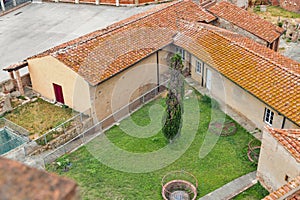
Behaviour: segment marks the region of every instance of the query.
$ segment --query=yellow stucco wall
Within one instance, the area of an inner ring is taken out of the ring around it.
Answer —
[[[65,104],[71,107],[76,110],[81,112],[85,111],[91,107],[90,99],[89,84],[80,76],[72,70],[56,59],[50,55],[45,57],[28,60],[28,66],[30,74],[33,89],[38,92],[43,96],[51,100],[55,100],[55,95],[53,87],[53,83],[60,85],[62,87]]]
[[[92,103],[93,115],[96,116],[98,121],[100,121],[127,104],[136,98],[157,85],[157,54],[155,53],[141,61],[136,64],[128,69],[117,75],[100,84],[95,88],[93,97],[94,101]],[[159,63],[160,83],[166,78],[161,74],[166,74],[168,70],[166,59],[168,52],[168,46],[166,49],[159,51]]]
[[[258,165],[257,174],[261,183],[270,191],[276,190],[283,185],[300,174],[300,165],[282,145],[272,136],[267,131],[263,131],[262,145],[260,153],[259,161]],[[285,180],[286,174],[289,178],[288,181]]]
[[[201,84],[201,77],[203,74],[203,86],[206,87],[207,70],[210,70],[212,72],[211,91],[211,95],[215,98],[221,102],[221,104],[225,104],[229,106],[235,110],[243,115],[255,124],[257,128],[262,129],[267,125],[264,121],[264,116],[265,108],[271,109],[274,113],[273,123],[272,127],[277,128],[281,128],[283,121],[283,116],[279,115],[276,111],[272,109],[264,103],[228,79],[223,76],[211,67],[204,63],[204,68],[203,73],[199,74],[195,72],[195,60],[198,59],[193,56],[192,58],[191,77],[197,81]],[[284,128],[299,128],[299,127],[287,119],[286,119]]]

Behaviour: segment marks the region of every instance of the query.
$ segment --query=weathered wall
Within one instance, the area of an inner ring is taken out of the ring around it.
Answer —
[[[53,83],[63,86],[62,87],[65,104],[69,106],[78,111],[85,111],[91,107],[89,90],[89,84],[81,77],[75,72],[53,57],[51,56],[47,56],[45,57],[28,60],[28,68],[31,76],[32,88],[43,96],[51,100],[55,100],[55,95],[53,87]]]
[[[12,90],[16,89],[16,81],[14,84],[14,81],[10,79],[3,81],[0,83],[0,92],[5,92],[3,93],[14,91]],[[30,74],[28,73],[26,74],[21,77],[22,83],[25,88],[25,86],[29,86],[31,85]]]
[[[300,0],[280,0],[280,6],[285,9],[291,11],[296,12],[300,12]]]
[[[204,69],[201,74],[195,73],[195,62],[196,58],[194,57],[192,61],[191,77],[196,80],[201,84],[202,78],[203,76],[203,86],[206,87],[207,71],[208,70],[212,71],[211,90],[211,95],[222,103],[224,103],[243,115],[255,124],[257,128],[262,129],[267,125],[264,121],[264,113],[266,107],[274,112],[274,116],[273,123],[272,127],[277,128],[281,128],[283,121],[283,116],[280,115],[274,110],[261,101],[251,94],[247,92],[243,89],[228,79],[222,76],[222,75],[206,64],[204,64]],[[287,119],[286,119],[284,128],[300,128]]]
[[[276,139],[270,135],[267,131],[263,131],[262,143],[257,171],[257,175],[261,183],[270,191],[276,190],[283,185],[300,174],[300,165],[282,145],[278,143]],[[287,181],[285,179],[286,175],[291,178]]]
[[[234,31],[232,32],[238,33],[247,37],[265,46],[267,46],[267,42],[266,41],[243,29],[231,23],[224,19],[220,18],[217,18],[219,19],[215,22],[214,22],[216,26],[229,30]]]
[[[92,100],[93,116],[97,118],[98,121],[100,121],[108,116],[122,107],[126,105],[134,99],[155,87],[158,83],[157,74],[157,54],[155,53],[150,56],[139,62],[133,66],[119,74],[98,85],[97,87],[91,89]],[[162,74],[165,74],[168,70],[166,59],[168,52],[167,48],[164,50],[159,51],[159,64],[160,82],[163,78]]]

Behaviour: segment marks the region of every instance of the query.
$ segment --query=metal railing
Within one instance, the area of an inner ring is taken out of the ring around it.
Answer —
[[[26,129],[20,126],[5,118],[0,118],[0,128],[8,127],[9,128],[15,132],[17,134],[23,136],[27,136],[29,135],[29,131]]]
[[[137,98],[132,101],[128,104],[122,107],[113,113],[83,132],[82,133],[58,148],[43,156],[43,161],[45,165],[54,161],[58,158],[67,153],[73,151],[92,140],[117,123],[131,114],[150,101],[154,99],[160,92],[165,90],[168,81],[165,82],[149,91]]]
[[[24,149],[25,155],[28,155],[48,144],[52,142],[51,141],[63,139],[65,135],[71,131],[73,131],[72,134],[74,136],[79,135],[80,133],[88,128],[93,125],[93,124],[86,126],[84,126],[84,122],[85,120],[90,118],[91,114],[91,110],[89,107],[89,109],[76,115],[59,125],[48,131],[44,134],[35,139],[26,145],[25,144]],[[61,142],[67,141],[66,137],[65,139]],[[54,146],[52,146],[52,148],[57,148]]]

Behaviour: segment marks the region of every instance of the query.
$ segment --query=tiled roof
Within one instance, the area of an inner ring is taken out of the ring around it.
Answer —
[[[27,61],[21,61],[23,62],[16,63],[4,68],[3,70],[5,71],[9,71],[7,72],[17,70],[27,66],[28,65]]]
[[[283,33],[284,29],[281,28],[265,20],[260,18],[260,17],[241,8],[231,3],[224,1],[222,1],[208,9],[209,11],[218,17],[224,19],[229,22],[255,35],[262,39],[271,43],[272,42],[276,39]]]
[[[277,200],[281,199],[296,200],[300,200],[300,192],[299,194],[300,186],[300,176],[298,176],[286,184],[281,187],[277,190],[273,192],[264,198],[263,200]],[[288,194],[291,193],[293,194]]]
[[[270,134],[287,150],[297,161],[298,162],[300,162],[300,129],[274,129],[269,127],[267,128]]]
[[[298,72],[300,72],[300,64],[290,59],[286,58],[275,52],[254,42],[250,39],[206,24],[194,25],[185,23],[182,33],[177,35],[174,44],[179,46],[185,49],[217,70],[226,77],[276,110],[294,122],[300,125],[300,76]]]
[[[12,200],[16,199],[21,200],[54,200],[73,199],[77,189],[77,184],[73,181],[66,178],[60,177],[58,175],[47,173],[47,172],[35,169],[15,161],[0,157],[0,199],[5,200]]]
[[[196,4],[190,1],[180,1],[161,5],[145,13],[139,14],[101,30],[97,31],[56,47],[34,57],[36,58],[51,55],[64,63],[84,78],[92,85],[96,85],[111,77],[167,45],[173,42],[174,37],[175,44],[184,48],[213,67],[226,77],[240,86],[292,121],[300,125],[300,64],[273,51],[241,35],[210,25],[198,22],[208,22],[216,18],[209,14],[205,10]]]
[[[172,42],[172,36],[176,34],[177,26],[177,20],[181,19],[193,22],[210,22],[216,18],[201,7],[191,1],[179,1],[165,4],[154,8],[149,11],[131,17],[106,28],[84,36],[49,50],[31,58],[38,58],[49,54],[56,58],[68,66],[84,78],[92,85],[96,85],[127,68],[165,46]]]

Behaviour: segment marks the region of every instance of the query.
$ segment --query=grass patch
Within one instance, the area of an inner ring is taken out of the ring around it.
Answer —
[[[70,118],[74,115],[72,109],[68,108],[63,109],[63,108],[56,106],[41,99],[37,99],[36,101],[29,103],[19,107],[12,111],[6,114],[4,117],[13,122],[23,127],[29,131],[31,135],[40,135],[51,129]]]
[[[300,18],[300,14],[298,13],[293,12],[289,11],[286,10],[278,6],[268,6],[267,8],[267,12],[271,14],[271,16],[276,17],[281,16],[279,17],[288,18]],[[260,12],[259,6],[257,9],[255,6],[254,11],[254,12],[258,14],[262,14],[266,12]]]
[[[259,183],[256,184],[250,188],[233,198],[233,200],[253,200],[262,199],[270,193]]]
[[[207,156],[201,159],[199,157],[199,149],[204,141],[210,120],[211,112],[211,105],[200,100],[199,102],[200,116],[200,122],[197,133],[191,145],[180,158],[165,168],[155,171],[147,173],[128,173],[115,170],[99,162],[88,150],[86,146],[80,148],[76,151],[65,156],[72,164],[71,168],[68,172],[64,172],[53,164],[47,166],[48,171],[54,172],[74,179],[80,186],[82,195],[82,199],[88,200],[89,199],[141,199],[145,200],[162,199],[161,194],[161,181],[164,175],[171,171],[180,170],[184,170],[190,172],[195,175],[199,182],[198,191],[198,198],[243,175],[256,170],[256,166],[248,161],[247,156],[247,143],[254,138],[248,132],[237,124],[237,134],[226,137],[220,137],[217,143]],[[166,145],[166,140],[160,130],[157,134],[147,138],[141,138],[133,137],[123,132],[121,128],[122,124],[126,124],[130,118],[127,118],[121,122],[120,126],[115,126],[105,132],[110,141],[122,149],[132,152],[151,152],[160,149]],[[165,99],[158,99],[146,105],[132,115],[131,119],[141,126],[145,126],[151,122],[149,116],[154,105],[158,105],[165,106]],[[162,123],[159,118],[156,123]],[[198,94],[199,99],[203,98]],[[122,160],[116,160],[118,163]]]

